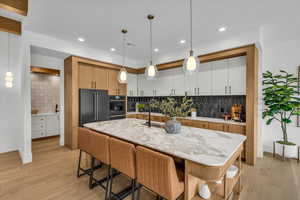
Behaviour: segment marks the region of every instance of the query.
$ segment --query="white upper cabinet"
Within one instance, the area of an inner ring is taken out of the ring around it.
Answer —
[[[138,75],[134,74],[127,73],[128,76],[126,77],[128,78],[127,85],[127,96],[138,96],[137,89],[137,76]]]
[[[228,93],[231,95],[245,95],[246,93],[246,57],[242,56],[244,57],[240,57],[229,59],[228,62]]]
[[[210,61],[209,63],[205,63],[201,64],[200,65],[199,69],[197,73],[197,86],[196,91],[198,95],[205,96],[212,95],[212,64]]]
[[[245,57],[237,57],[235,58],[227,59],[205,63],[201,63],[198,71],[191,74],[185,74],[182,70],[182,68],[178,68],[160,71],[156,79],[152,80],[147,80],[143,74],[138,75],[138,96],[183,96],[186,94],[189,96],[198,96],[221,95],[246,95],[246,62]],[[128,88],[131,88],[130,83],[128,83]]]
[[[225,60],[216,61],[212,62],[212,94],[215,95],[227,95],[228,91],[228,63],[227,59]]]

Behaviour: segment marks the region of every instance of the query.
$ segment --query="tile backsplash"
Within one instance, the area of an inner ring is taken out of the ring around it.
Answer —
[[[230,113],[231,111],[231,107],[235,104],[239,104],[243,105],[244,110],[245,109],[246,101],[246,96],[244,95],[237,95],[233,96],[192,96],[194,106],[197,110],[197,115],[203,117],[223,118],[224,113]],[[148,104],[147,103],[152,97],[128,97],[128,111],[131,112],[135,111],[135,107],[136,103]],[[154,98],[158,100],[162,100],[166,98],[167,97],[154,97]],[[177,101],[179,101],[184,97],[171,97],[177,99]],[[159,112],[159,110],[154,110],[154,112]]]
[[[51,113],[55,112],[55,107],[57,103],[59,106],[59,95],[60,77],[51,75],[32,73],[31,76],[31,85],[32,89],[31,94],[31,99],[32,109],[38,109],[38,113]]]

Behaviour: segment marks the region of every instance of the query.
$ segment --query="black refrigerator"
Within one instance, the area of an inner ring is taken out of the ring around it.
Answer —
[[[80,117],[80,126],[83,126],[83,124],[92,122],[109,120],[109,100],[108,91],[106,90],[100,90],[84,89],[80,89],[80,101],[79,105]]]

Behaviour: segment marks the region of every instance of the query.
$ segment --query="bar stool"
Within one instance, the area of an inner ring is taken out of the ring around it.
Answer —
[[[105,200],[107,199],[108,195],[109,188],[110,170],[111,169],[110,165],[109,144],[109,137],[105,135],[98,133],[99,132],[90,131],[91,134],[90,139],[90,147],[92,158],[91,163],[91,167],[92,169],[90,175],[90,180],[89,180],[91,188],[94,188],[95,186],[99,186],[103,188],[105,191]],[[107,176],[101,179],[102,180],[97,180],[94,176],[94,171],[95,161],[96,159],[102,163],[108,166]],[[106,186],[102,183],[106,182]]]
[[[151,150],[140,146],[136,147],[137,179],[138,183],[144,186],[157,194],[158,194],[158,199],[176,200],[178,198],[183,194],[184,190],[184,178],[177,175],[176,169],[174,161],[171,157]],[[137,199],[139,200],[139,189],[138,190]]]
[[[77,177],[80,177],[84,175],[89,175],[91,171],[91,168],[85,169],[84,170],[81,166],[82,151],[84,151],[86,153],[91,154],[90,143],[90,135],[91,135],[89,130],[85,128],[78,128],[78,148],[80,149],[79,158],[78,166],[77,171]],[[82,172],[84,173],[79,173]]]
[[[131,179],[131,186],[127,188],[118,194],[116,195],[118,199],[123,199],[127,197],[128,195],[132,194],[132,200],[136,199],[134,194],[135,188],[136,178],[135,157],[135,147],[134,145],[114,138],[110,138],[109,140],[110,156],[111,171],[116,170],[127,176]],[[114,178],[112,175],[110,182],[110,186],[109,199],[111,199],[112,194],[112,188],[113,178]]]

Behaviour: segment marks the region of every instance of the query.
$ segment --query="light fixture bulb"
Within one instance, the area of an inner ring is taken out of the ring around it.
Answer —
[[[118,79],[119,83],[123,84],[126,83],[127,83],[127,72],[125,68],[122,68],[119,72]]]
[[[146,78],[149,80],[153,79],[157,76],[158,70],[157,72],[157,67],[154,65],[150,65],[148,66],[147,67],[145,73]]]
[[[85,42],[85,39],[81,37],[79,37],[78,40],[80,42]]]
[[[186,67],[188,71],[195,71],[197,67],[196,60],[194,56],[189,56],[187,62]]]
[[[7,88],[12,88],[13,86],[12,82],[6,82],[5,85]]]

